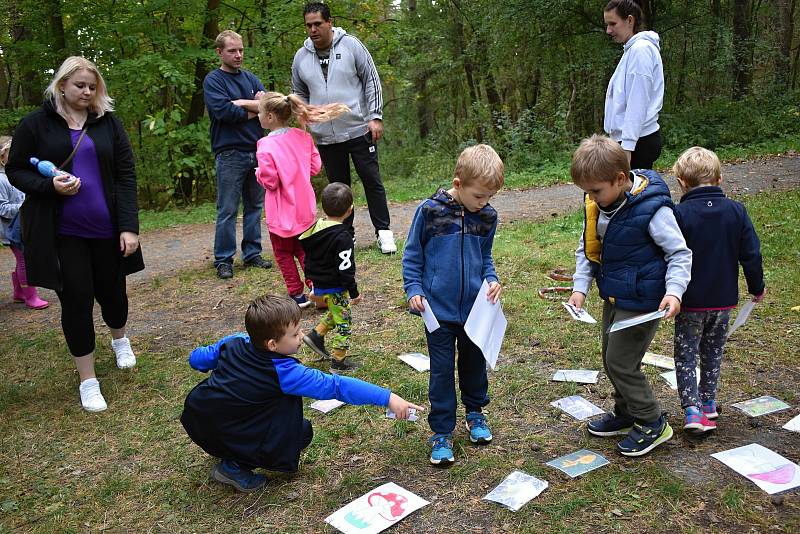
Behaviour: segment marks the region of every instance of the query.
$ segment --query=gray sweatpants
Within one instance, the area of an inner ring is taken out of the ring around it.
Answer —
[[[603,305],[602,328],[602,352],[604,369],[614,388],[615,415],[630,415],[640,422],[647,423],[657,420],[661,415],[661,409],[648,380],[641,369],[641,362],[658,328],[659,320],[648,322],[609,334],[606,333],[609,325],[616,321],[625,319],[644,313],[620,309],[607,301]]]

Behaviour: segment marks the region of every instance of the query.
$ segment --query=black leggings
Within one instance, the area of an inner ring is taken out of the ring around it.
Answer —
[[[661,154],[662,144],[660,129],[655,132],[646,136],[639,138],[635,148],[631,155],[631,169],[652,169],[654,163]]]
[[[128,315],[128,302],[125,277],[120,268],[119,240],[115,239],[93,239],[70,236],[59,235],[57,241],[57,250],[63,285],[63,289],[57,292],[61,305],[61,319],[63,332],[71,354],[76,357],[86,356],[95,350],[95,336],[93,318],[94,300],[100,304],[103,319],[110,328],[117,329],[126,326]]]

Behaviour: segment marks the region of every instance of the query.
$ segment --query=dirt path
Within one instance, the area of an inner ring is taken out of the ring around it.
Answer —
[[[189,268],[210,268],[213,259],[214,224],[194,224],[150,232],[141,235],[147,269],[128,278],[130,283],[158,277],[164,277]],[[580,205],[581,196],[579,191],[572,183],[542,188],[501,191],[491,202],[496,207],[503,223],[519,220],[543,220],[573,211]],[[730,194],[737,196],[771,190],[786,190],[800,187],[800,155],[794,154],[728,165],[723,167],[724,189]],[[410,224],[417,202],[391,204],[390,211],[393,229],[397,238],[404,238]],[[366,209],[359,209],[355,219],[356,233],[359,246],[372,246],[374,233]],[[6,273],[14,269],[13,256],[7,248],[0,251],[0,273]],[[266,228],[262,228],[265,256],[272,256]],[[0,312],[6,306],[5,299],[0,299]],[[3,276],[3,293],[7,292],[6,280]],[[674,179],[667,179],[671,186],[675,185]],[[53,292],[43,292],[54,298]],[[241,225],[238,230],[241,237]]]

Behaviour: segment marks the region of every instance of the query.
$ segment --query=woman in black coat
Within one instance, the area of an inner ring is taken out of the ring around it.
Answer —
[[[96,66],[85,58],[72,56],[63,62],[45,91],[45,100],[41,107],[23,118],[16,129],[6,170],[11,183],[27,195],[20,212],[29,284],[54,289],[60,299],[62,330],[79,372],[81,405],[88,411],[101,411],[107,408],[96,377],[94,362],[95,337],[93,321],[94,300],[100,304],[103,318],[110,329],[118,368],[134,367],[136,360],[126,333],[128,310],[125,275],[144,269],[138,238],[138,214],[134,160],[129,140],[121,122],[111,113],[113,101],[108,95],[104,81]],[[52,162],[63,170],[53,177],[41,175],[29,160],[33,157]]]

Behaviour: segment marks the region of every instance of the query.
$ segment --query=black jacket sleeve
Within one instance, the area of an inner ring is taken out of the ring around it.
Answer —
[[[742,266],[748,289],[748,293],[755,295],[761,295],[764,291],[765,285],[763,277],[763,272],[762,257],[760,249],[760,242],[753,225],[744,206],[741,206],[743,221],[743,226],[741,234],[739,261]]]
[[[27,194],[38,194],[55,198],[57,194],[52,179],[43,176],[31,165],[29,158],[38,154],[40,144],[33,126],[33,114],[25,116],[15,129],[6,170],[10,183],[18,189]]]
[[[355,250],[352,238],[349,232],[343,232],[338,235],[335,246],[337,257],[337,267],[339,275],[339,279],[343,287],[348,290],[351,299],[357,298],[359,294],[355,277],[356,266],[355,263]]]
[[[118,227],[120,232],[128,231],[139,234],[137,188],[134,157],[129,139],[121,121],[111,113],[109,117],[113,132],[114,157],[115,165],[114,172],[115,190],[117,207]]]

